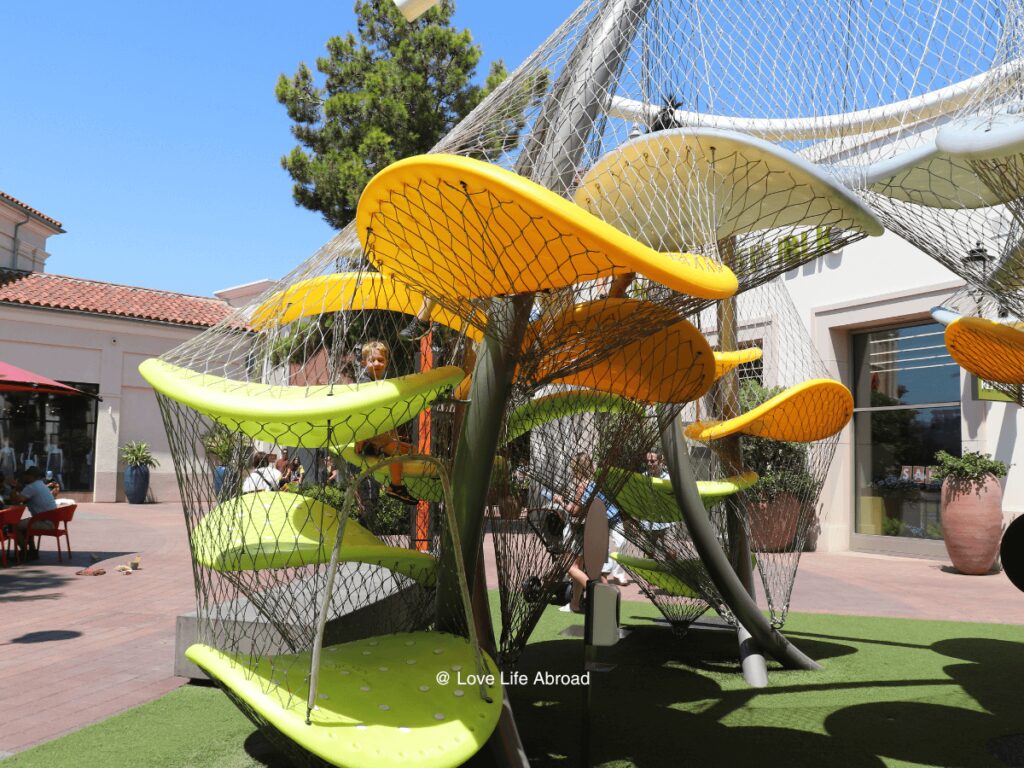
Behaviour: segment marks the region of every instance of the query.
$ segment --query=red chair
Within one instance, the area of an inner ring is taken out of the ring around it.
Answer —
[[[35,535],[37,550],[42,536],[49,536],[57,538],[58,554],[59,562],[62,562],[60,537],[64,537],[67,543],[68,554],[70,559],[71,551],[67,525],[72,519],[78,504],[71,504],[37,514],[30,519],[26,532],[26,540]],[[53,528],[38,527],[39,523],[46,521],[53,523]]]
[[[0,510],[0,561],[3,567],[7,567],[7,554],[11,542],[15,542],[14,554],[16,563],[20,561],[20,554],[16,544],[16,538],[15,533],[18,523],[21,519],[25,510],[25,506],[13,506]]]

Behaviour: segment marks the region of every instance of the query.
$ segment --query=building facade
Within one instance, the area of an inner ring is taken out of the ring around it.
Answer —
[[[929,309],[944,302],[964,285],[962,280],[920,251],[894,235],[868,239],[785,274],[784,282],[830,375],[844,383],[854,394],[856,414],[844,430],[822,494],[823,520],[817,548],[829,551],[855,550],[928,557],[945,557],[939,514],[939,484],[932,474],[938,449],[957,455],[962,451],[977,450],[1018,467],[1024,463],[1024,450],[1017,447],[1024,422],[1017,404],[996,401],[977,378],[963,370],[947,355],[941,326],[932,319]],[[1007,523],[1024,510],[1024,471],[1012,469],[1004,484],[1004,513]]]
[[[180,498],[159,410],[152,390],[138,373],[139,362],[167,351],[228,316],[232,309],[227,301],[49,274],[45,272],[47,238],[65,232],[59,222],[0,192],[0,360],[71,385],[100,398],[26,393],[0,393],[0,473],[8,474],[33,464],[57,476],[66,495],[91,502],[124,500],[118,450],[128,441],[141,440],[149,444],[161,465],[151,472],[151,496],[164,502]],[[265,288],[264,282],[227,289],[233,302],[240,302]]]

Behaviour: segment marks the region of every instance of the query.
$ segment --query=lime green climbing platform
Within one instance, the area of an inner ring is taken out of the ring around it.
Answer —
[[[485,672],[494,676],[484,699],[478,686],[461,682],[477,674],[474,647],[464,638],[441,632],[419,632],[370,638],[323,648],[316,703],[309,725],[306,720],[310,655],[306,653],[254,658],[240,654],[228,654],[199,643],[190,647],[185,655],[286,737],[329,764],[349,768],[448,768],[462,764],[478,751],[493,733],[501,713],[502,693],[499,673],[493,661],[484,653]],[[447,685],[438,682],[441,671],[448,675]]]
[[[683,519],[675,499],[671,483],[668,479],[654,478],[647,475],[611,467],[609,471],[608,485],[620,488],[615,495],[615,503],[625,513],[635,520],[658,523],[678,522]],[[705,505],[709,507],[729,496],[752,487],[759,480],[757,472],[749,471],[739,475],[715,481],[697,481],[698,491]]]
[[[417,416],[444,390],[457,385],[465,375],[459,367],[447,366],[416,374],[360,384],[307,386],[281,386],[239,381],[195,372],[155,359],[148,359],[139,366],[140,373],[159,393],[188,406],[233,430],[242,432],[251,438],[291,447],[321,448],[348,444],[384,433]]]
[[[329,562],[338,529],[338,511],[318,499],[287,492],[263,491],[236,496],[219,504],[203,517],[192,533],[192,546],[196,562],[217,571],[238,571],[293,567]],[[408,576],[425,586],[432,586],[436,579],[436,561],[431,555],[412,549],[387,545],[352,518],[346,521],[339,560],[377,565]]]

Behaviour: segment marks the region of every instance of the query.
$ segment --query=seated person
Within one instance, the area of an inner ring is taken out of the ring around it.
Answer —
[[[62,489],[59,482],[53,477],[53,473],[50,471],[46,471],[45,484],[55,499],[60,493]]]
[[[246,478],[242,486],[242,493],[250,493],[260,491],[277,491],[281,484],[281,474],[275,466],[271,466],[271,455],[263,452],[258,451],[253,455],[251,472]]]
[[[297,487],[301,485],[304,479],[305,471],[298,457],[294,457],[291,462],[288,468],[287,480],[289,487]]]
[[[366,383],[386,379],[386,371],[390,356],[390,349],[384,341],[371,341],[364,344],[361,351],[362,367],[357,377],[357,383]],[[370,457],[374,456],[387,457],[411,453],[413,446],[400,440],[398,434],[394,429],[355,444],[355,450],[357,454]],[[410,494],[403,481],[402,466],[400,462],[389,465],[391,482],[389,487],[384,490],[386,494],[406,504],[416,504],[418,500]]]
[[[31,540],[25,534],[32,517],[41,513],[54,509],[57,505],[51,492],[41,478],[41,473],[37,466],[26,468],[22,475],[21,488],[14,491],[11,498],[12,504],[25,504],[30,516],[19,521],[15,534],[16,544],[23,552],[27,551],[28,559],[38,559],[38,554]],[[40,528],[53,529],[55,524],[51,521],[40,521],[35,525]]]
[[[584,452],[579,452],[570,459],[570,489],[568,497],[557,494],[552,495],[552,501],[566,510],[572,516],[583,519],[592,498],[599,498],[605,504],[609,527],[612,531],[621,524],[620,512],[605,496],[602,492],[596,490],[594,479],[595,469],[593,460],[590,455]],[[559,610],[583,613],[582,600],[589,577],[586,572],[583,558],[580,554],[569,568],[568,575],[572,584],[571,602]],[[613,563],[610,559],[602,565],[600,583],[608,583],[608,574],[612,569]]]

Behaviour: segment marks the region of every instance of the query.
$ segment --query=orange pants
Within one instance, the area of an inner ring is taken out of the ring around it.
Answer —
[[[373,454],[385,458],[412,453],[412,444],[401,442],[396,432],[389,432],[366,440],[357,442],[355,448],[356,454],[363,455],[367,444],[373,445],[374,449]],[[402,463],[393,463],[388,467],[392,485],[403,485]]]

